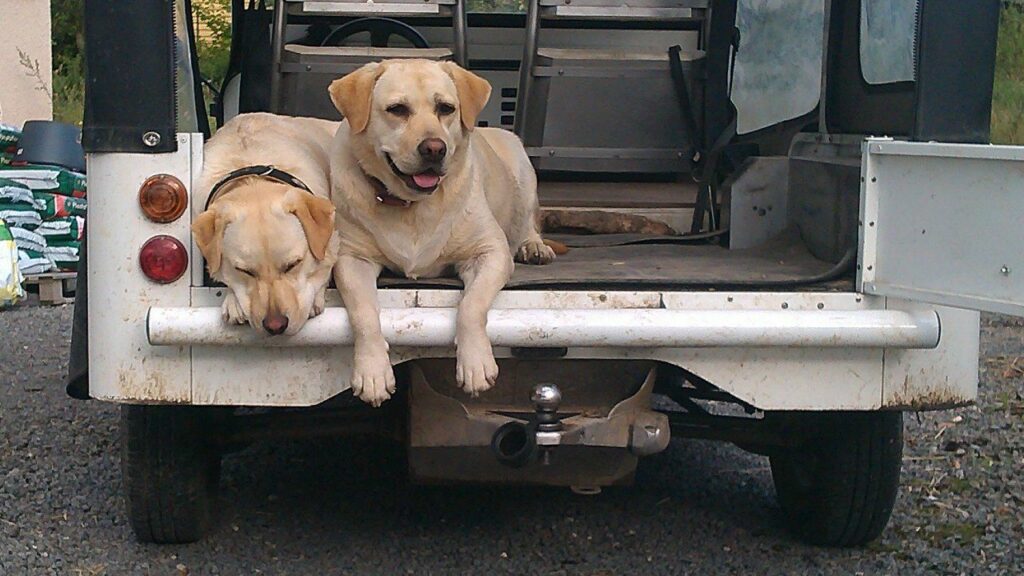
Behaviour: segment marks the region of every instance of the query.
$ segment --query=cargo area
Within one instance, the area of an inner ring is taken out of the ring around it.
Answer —
[[[796,225],[790,225],[757,245],[736,249],[729,249],[728,231],[699,234],[693,236],[644,233],[617,233],[545,232],[544,237],[566,245],[569,250],[547,266],[517,264],[508,289],[742,289],[746,290],[777,289],[853,290],[853,277],[842,270],[832,278],[820,278],[836,268],[836,263],[820,259],[811,252]],[[686,185],[618,183],[541,183],[541,202],[546,213],[565,210],[591,213],[601,211],[613,219],[622,213],[639,212],[658,214],[670,222],[692,217],[693,197],[686,203]],[[457,278],[411,280],[386,274],[379,281],[380,287],[461,287]],[[612,197],[601,198],[601,189],[620,194],[626,201]]]
[[[387,58],[421,58],[456,62],[489,81],[491,98],[476,125],[511,130],[521,138],[538,174],[544,236],[569,248],[549,266],[518,265],[507,289],[853,290],[861,142],[810,133],[819,119],[825,13],[820,6],[808,12],[798,4],[742,7],[733,2],[704,0],[641,0],[626,6],[602,0],[536,1],[518,5],[483,6],[443,0],[382,2],[371,9],[362,3],[280,0],[271,12],[236,5],[239,15],[270,24],[270,38],[247,29],[236,30],[230,67],[216,107],[220,123],[237,113],[262,110],[291,115],[342,119],[326,95],[328,84],[365,64]],[[458,288],[456,277],[411,280],[384,273],[379,287]],[[769,53],[786,53],[786,63],[763,56]]]

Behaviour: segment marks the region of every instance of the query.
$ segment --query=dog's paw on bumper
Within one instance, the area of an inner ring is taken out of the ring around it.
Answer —
[[[354,395],[363,401],[375,407],[379,407],[384,401],[388,400],[395,391],[395,376],[388,356],[386,352],[382,354],[357,355],[354,359],[354,363],[351,387]]]
[[[484,347],[480,345],[464,347],[460,346],[457,351],[456,380],[458,384],[467,393],[474,397],[494,386],[497,380],[498,372],[498,367],[494,358],[492,349],[488,341]]]
[[[249,321],[247,314],[238,301],[233,292],[228,291],[222,304],[222,317],[225,322],[231,324],[236,324],[240,325],[247,324]]]

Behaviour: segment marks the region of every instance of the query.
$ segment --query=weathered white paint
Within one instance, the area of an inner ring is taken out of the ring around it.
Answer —
[[[89,309],[90,393],[95,398],[122,401],[190,402],[192,398],[190,371],[190,349],[185,346],[154,348],[147,344],[145,329],[147,311],[153,306],[190,306],[190,275],[188,271],[177,281],[166,285],[157,284],[145,278],[138,264],[139,250],[145,241],[158,234],[167,234],[180,240],[186,247],[191,245],[188,217],[166,224],[153,223],[144,217],[137,200],[138,189],[147,177],[159,173],[172,174],[186,184],[192,181],[191,151],[193,147],[202,145],[202,136],[179,135],[179,151],[165,154],[92,154],[88,157],[90,213],[88,245]]]
[[[932,348],[936,346],[940,335],[937,315],[932,311],[909,312],[881,310],[848,311],[730,310],[707,310],[495,309],[488,314],[487,334],[495,346],[550,347],[612,347],[635,348],[687,347]],[[147,320],[149,343],[155,346],[252,346],[267,347],[350,346],[355,338],[346,309],[333,307],[308,322],[300,333],[289,337],[259,335],[248,326],[226,325],[218,307],[151,307]],[[381,323],[384,336],[392,346],[449,347],[455,342],[456,308],[400,308],[381,310]]]
[[[568,346],[567,358],[656,360],[686,368],[752,405],[767,410],[868,410],[886,407],[936,408],[974,400],[977,394],[978,314],[854,293],[590,291],[507,291],[497,297],[489,324],[497,358],[511,357],[511,346]],[[143,278],[137,264],[138,247],[151,235],[167,233],[191,246],[188,217],[164,226],[144,220],[134,198],[143,179],[156,172],[174,173],[185,182],[194,182],[201,165],[201,137],[182,136],[179,153],[159,155],[91,155],[90,160],[91,193],[90,258],[91,385],[93,396],[107,400],[231,405],[310,406],[346,391],[351,373],[351,331],[336,291],[328,291],[328,310],[283,347],[280,338],[267,343],[246,327],[228,328],[220,324],[219,306],[226,289],[202,287],[198,269],[168,287],[154,284]],[[392,363],[427,357],[453,357],[454,311],[461,294],[457,290],[382,289],[379,293],[392,346]],[[155,343],[175,332],[180,345],[152,346],[146,334],[147,312]]]
[[[956,406],[973,402],[978,393],[978,360],[980,348],[980,314],[974,311],[934,306],[889,298],[890,305],[909,310],[935,309],[939,315],[942,329],[940,343],[936,349],[927,351],[890,349],[885,351],[884,362],[883,405],[888,406],[910,408],[933,406]]]
[[[27,120],[48,120],[52,118],[52,73],[50,4],[49,0],[0,0],[0,75],[0,122],[20,126]],[[33,68],[38,64],[38,78],[34,70],[22,64],[23,57]]]

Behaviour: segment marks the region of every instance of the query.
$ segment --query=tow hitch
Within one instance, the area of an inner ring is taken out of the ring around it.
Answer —
[[[630,481],[638,458],[659,452],[667,447],[670,437],[669,418],[651,409],[651,396],[655,380],[656,368],[648,364],[645,371],[633,370],[633,376],[644,378],[637,387],[637,381],[612,383],[602,380],[614,375],[574,374],[583,381],[564,384],[544,383],[524,389],[515,373],[517,368],[502,368],[502,374],[512,372],[511,382],[498,382],[496,391],[506,387],[504,398],[487,399],[487,393],[477,400],[441,393],[431,385],[441,370],[412,369],[410,419],[410,467],[414,477],[420,480],[455,480],[497,482],[529,482],[552,485],[600,487]],[[620,396],[610,402],[609,387],[618,385]],[[571,390],[563,397],[563,389]],[[599,405],[602,399],[610,404]]]

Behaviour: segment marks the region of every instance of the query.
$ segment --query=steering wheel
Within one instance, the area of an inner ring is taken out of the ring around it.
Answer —
[[[345,40],[354,35],[369,31],[371,47],[388,47],[391,36],[397,36],[406,40],[416,48],[429,48],[429,44],[420,32],[413,27],[405,23],[394,19],[377,17],[368,17],[351,21],[339,27],[332,32],[321,42],[321,46],[342,46]]]

